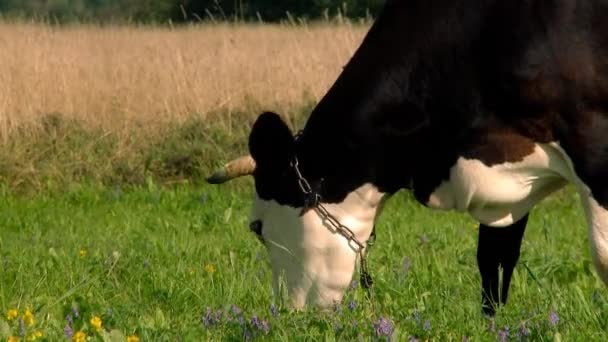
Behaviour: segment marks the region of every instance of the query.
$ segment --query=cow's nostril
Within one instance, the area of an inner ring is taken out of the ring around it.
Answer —
[[[262,231],[263,225],[261,220],[258,220],[251,222],[249,228],[250,226],[250,230],[254,232],[257,235],[261,237],[262,235]]]

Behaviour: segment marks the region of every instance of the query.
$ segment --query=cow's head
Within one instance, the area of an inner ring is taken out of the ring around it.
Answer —
[[[240,176],[250,175],[254,177],[256,193],[250,220],[250,228],[259,238],[268,250],[272,267],[275,294],[281,293],[282,284],[287,291],[292,306],[298,309],[310,304],[326,308],[342,298],[344,292],[352,280],[358,255],[356,245],[340,235],[330,223],[322,219],[317,210],[304,206],[306,197],[299,183],[294,161],[296,157],[297,143],[288,126],[275,113],[265,113],[259,116],[252,129],[249,139],[250,154],[232,161],[208,179],[210,183],[219,184]],[[345,194],[344,199],[336,203],[322,203],[323,207],[342,224],[351,229],[358,241],[366,242],[370,236],[382,196],[373,185],[364,185]]]

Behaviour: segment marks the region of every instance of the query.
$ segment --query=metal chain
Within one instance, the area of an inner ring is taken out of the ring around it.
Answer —
[[[349,244],[354,243],[357,247],[355,252],[360,256],[360,284],[368,291],[374,283],[369,273],[367,265],[366,256],[364,252],[366,245],[358,240],[352,230],[339,222],[339,220],[334,217],[321,202],[321,197],[319,193],[314,192],[310,184],[302,174],[299,168],[299,162],[297,156],[294,156],[292,166],[296,173],[299,187],[303,193],[311,198],[309,202],[319,215],[323,221],[327,222],[341,235],[345,238]],[[296,139],[300,138],[301,132],[296,135]],[[368,246],[368,251],[371,246],[371,242]]]

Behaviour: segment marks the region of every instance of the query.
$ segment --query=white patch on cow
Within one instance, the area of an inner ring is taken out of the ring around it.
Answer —
[[[267,201],[256,198],[252,214],[252,220],[261,220],[263,224],[262,233],[269,253],[273,275],[273,290],[278,294],[282,275],[284,278],[293,308],[302,308],[306,305],[316,305],[326,308],[341,300],[344,292],[351,282],[355,269],[357,259],[356,246],[350,245],[344,237],[336,232],[332,226],[322,221],[316,211],[310,210],[300,217],[300,208],[279,205],[275,200]],[[348,227],[354,232],[358,241],[365,242],[370,236],[384,196],[376,187],[366,184],[349,194],[341,204],[323,204],[327,209],[339,222]]]
[[[473,159],[459,158],[450,171],[450,178],[442,183],[431,195],[427,204],[431,208],[446,210],[455,210],[469,213],[480,222],[486,225],[496,227],[504,227],[515,223],[528,213],[534,205],[550,194],[564,186],[569,181],[574,180],[574,173],[568,157],[557,143],[535,144],[534,152],[517,162],[508,162],[488,167],[479,160]]]
[[[588,232],[590,243],[592,257],[597,271],[603,281],[608,285],[608,211],[599,204],[592,196],[587,186],[583,186],[580,194],[586,214],[588,225]]]

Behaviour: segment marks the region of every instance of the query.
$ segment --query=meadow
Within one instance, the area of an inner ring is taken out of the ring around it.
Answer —
[[[342,303],[329,312],[292,312],[271,294],[271,275],[264,248],[247,229],[252,193],[252,179],[240,179],[220,187],[206,184],[203,177],[228,159],[246,151],[248,127],[263,108],[278,111],[297,129],[340,71],[369,25],[338,20],[316,24],[207,24],[176,28],[117,26],[103,28],[80,25],[59,28],[35,23],[7,22],[0,24],[0,312],[0,340],[182,341],[286,341],[382,340],[405,341],[605,341],[608,337],[608,294],[591,263],[584,217],[577,195],[568,187],[544,202],[532,212],[508,303],[492,321],[480,315],[480,282],[475,259],[477,234],[475,222],[463,214],[432,211],[415,204],[407,192],[390,200],[378,224],[378,238],[368,261],[375,283],[371,298],[355,283]]]

